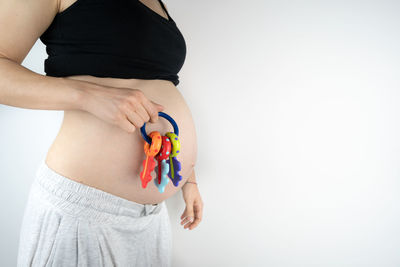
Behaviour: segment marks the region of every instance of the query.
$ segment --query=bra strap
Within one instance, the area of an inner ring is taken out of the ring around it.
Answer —
[[[160,3],[163,9],[166,13],[168,17],[169,20],[172,20],[169,14],[162,1],[160,0],[158,0]]]

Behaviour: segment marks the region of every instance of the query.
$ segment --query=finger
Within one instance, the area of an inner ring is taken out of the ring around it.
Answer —
[[[186,217],[186,206],[185,209],[180,218],[183,219]]]
[[[136,113],[142,118],[144,122],[148,122],[150,118],[149,114],[147,112],[143,106],[142,105],[138,105],[137,108]]]
[[[153,101],[150,102],[154,105],[155,105],[157,110],[160,111],[164,110],[166,108],[164,106]]]
[[[201,221],[202,219],[202,209],[203,211],[202,205],[198,204],[200,205],[195,206],[195,218],[194,222],[190,225],[190,230],[197,226]]]
[[[187,216],[188,216],[193,213],[193,200],[187,200],[186,203],[186,205],[185,209],[180,218],[183,219]]]
[[[144,123],[143,119],[135,112],[129,112],[125,115],[127,115],[127,119],[138,128],[142,127]]]
[[[195,218],[195,220],[188,226],[189,228],[189,230],[191,230],[197,226],[200,222],[202,220],[199,218]]]
[[[194,216],[193,203],[188,203],[186,207],[186,216],[190,216],[190,217],[194,218]]]
[[[193,217],[189,217],[191,216],[188,213],[189,208],[188,210],[188,208],[189,204],[187,204],[183,213],[181,216],[181,225],[185,224],[186,222],[194,220],[193,219]]]
[[[184,226],[188,226],[189,225],[194,221],[194,217],[189,216],[185,218],[182,223]]]
[[[189,223],[193,222],[194,218],[190,216],[186,217],[183,221],[182,219],[181,225],[183,225],[189,222]]]
[[[202,218],[202,204],[200,203],[196,203],[194,204],[195,220],[188,226],[190,231],[191,230],[194,228],[201,222]]]
[[[190,228],[189,228],[191,224],[189,221],[184,227],[184,229],[186,229],[190,230]]]
[[[186,215],[186,206],[185,209],[180,218],[183,219]]]
[[[193,203],[189,203],[186,207],[186,217],[184,221],[189,221],[189,223],[193,222],[194,218]],[[186,224],[185,227],[186,229]]]
[[[202,220],[203,212],[203,204],[199,203],[197,204],[196,202],[195,207],[195,218],[199,219],[200,221]]]
[[[127,118],[123,120],[122,120],[121,124],[121,128],[129,133],[131,133],[135,132],[136,128],[135,124],[134,126]]]
[[[157,122],[158,118],[158,111],[156,105],[152,104],[154,103],[148,100],[144,100],[142,103],[147,112],[150,117],[150,122],[154,123]]]
[[[191,224],[190,224],[188,228],[190,229],[188,230],[191,230],[198,226],[198,225],[200,222],[200,220],[196,218],[194,222]]]
[[[187,207],[189,206],[186,206],[185,210],[181,217],[181,224],[183,224],[191,220],[193,220],[193,217],[190,217],[188,213],[188,209]]]

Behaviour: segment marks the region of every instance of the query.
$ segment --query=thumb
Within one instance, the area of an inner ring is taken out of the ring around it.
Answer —
[[[152,102],[156,107],[158,111],[160,111],[164,110],[164,106],[161,105],[152,101]]]
[[[191,203],[187,205],[184,213],[182,214],[181,219],[185,219],[183,218],[187,217],[189,221],[193,222],[194,218],[193,203]]]

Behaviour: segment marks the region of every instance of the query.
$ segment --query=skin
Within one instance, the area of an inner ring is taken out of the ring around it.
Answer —
[[[50,110],[64,110],[64,117],[61,127],[46,156],[46,164],[52,169],[68,178],[138,203],[159,203],[181,190],[186,207],[181,216],[181,225],[191,230],[201,222],[204,205],[197,185],[186,181],[196,182],[195,167],[197,155],[196,131],[191,113],[182,95],[172,82],[164,80],[158,80],[103,78],[86,75],[63,77],[54,77],[41,75],[21,66],[22,62],[36,41],[51,23],[55,15],[72,5],[75,0],[0,0],[0,84],[0,104],[24,108]],[[158,111],[165,112],[174,118],[180,129],[179,139],[182,149],[178,158],[182,166],[181,174],[183,178],[178,187],[174,186],[171,181],[167,184],[164,193],[160,193],[152,182],[144,190],[141,186],[140,174],[144,157],[143,142],[139,129],[146,121],[146,133],[156,130],[162,133],[174,130],[167,120],[158,118]],[[167,19],[166,15],[157,0],[141,0],[152,10]]]

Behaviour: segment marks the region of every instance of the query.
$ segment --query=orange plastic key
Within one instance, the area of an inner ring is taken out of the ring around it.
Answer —
[[[145,141],[144,148],[144,153],[145,151],[146,158],[143,162],[143,169],[141,173],[140,172],[140,176],[142,183],[142,187],[146,189],[148,182],[152,180],[151,172],[154,170],[155,166],[154,156],[158,153],[161,147],[161,135],[158,131],[154,131],[149,134],[149,135],[152,140],[151,145],[151,146],[146,142]]]

